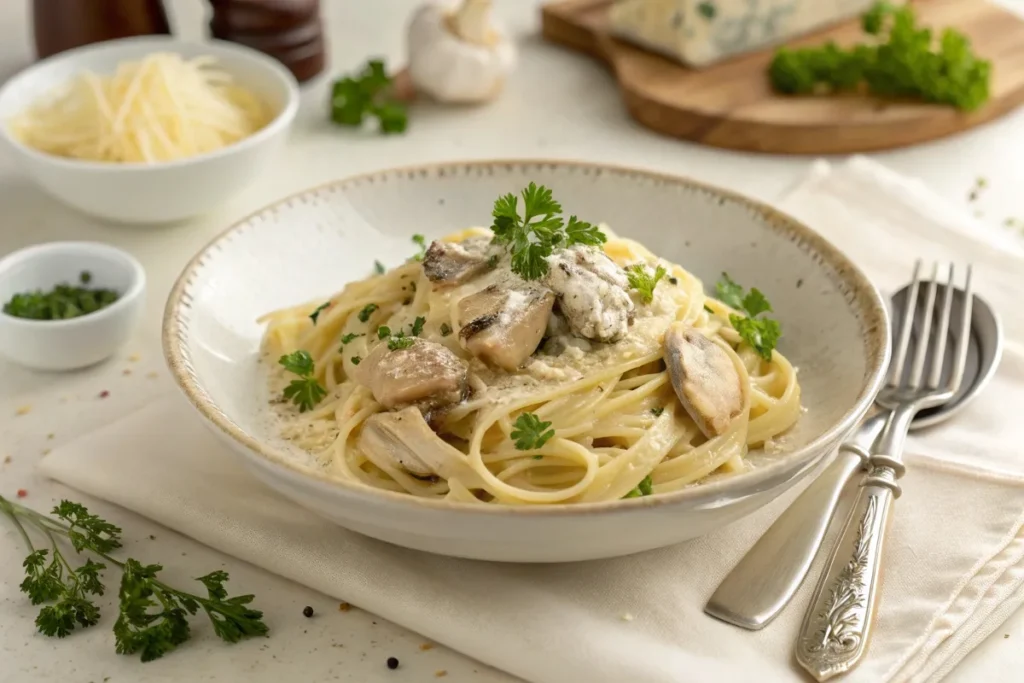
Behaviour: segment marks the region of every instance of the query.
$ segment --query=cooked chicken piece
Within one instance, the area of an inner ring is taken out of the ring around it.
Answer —
[[[674,390],[682,405],[704,435],[709,438],[722,434],[744,408],[744,397],[739,373],[726,351],[699,332],[691,328],[685,329],[678,325],[670,328],[665,335],[665,360]]]
[[[556,296],[551,291],[538,285],[513,280],[494,284],[461,300],[458,305],[459,313],[460,337],[465,348],[478,358],[509,371],[517,369],[536,349],[544,335]]]
[[[472,488],[482,487],[482,482],[466,461],[466,456],[436,435],[416,408],[410,407],[397,412],[378,413],[368,418],[363,425],[357,444],[358,449],[372,462],[380,467],[385,464],[400,468],[417,477],[426,477],[438,475],[446,479],[458,478],[465,486]]]
[[[377,402],[386,408],[393,409],[413,405],[428,411],[462,401],[467,383],[467,368],[464,362],[448,349],[440,344],[416,338],[410,348],[389,350],[387,342],[378,343],[356,368],[356,380],[370,388]]]
[[[450,242],[434,241],[427,250],[423,262],[424,273],[429,280],[439,286],[454,286],[469,280],[487,269],[489,260],[487,252],[492,238],[484,236],[476,236],[460,242]]]
[[[560,309],[575,335],[600,342],[616,342],[626,335],[634,317],[634,305],[627,291],[628,281],[624,272],[603,253],[593,248],[575,247],[556,252],[548,260],[550,268],[544,282],[557,294]]]

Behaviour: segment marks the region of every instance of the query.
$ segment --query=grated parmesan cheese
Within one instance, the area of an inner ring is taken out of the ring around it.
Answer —
[[[175,53],[154,53],[138,61],[121,63],[112,77],[85,71],[8,122],[11,133],[29,147],[54,155],[91,161],[152,163],[193,157],[228,146],[257,132],[272,119],[269,108],[251,93],[234,83],[228,74],[215,68],[214,57],[200,57],[188,60]]]

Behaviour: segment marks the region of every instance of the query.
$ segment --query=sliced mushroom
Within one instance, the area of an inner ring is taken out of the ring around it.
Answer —
[[[549,270],[545,282],[558,296],[559,307],[575,335],[600,342],[616,342],[626,335],[635,315],[633,303],[627,291],[627,279],[624,272],[604,254],[593,248],[574,247],[557,252],[549,258]]]
[[[494,284],[461,300],[458,305],[459,313],[460,337],[465,348],[478,358],[509,371],[517,369],[536,349],[544,335],[552,310],[555,298],[551,291],[538,285],[517,281],[507,281]]]
[[[454,286],[469,280],[487,269],[489,260],[487,253],[491,238],[483,235],[458,242],[433,241],[427,250],[423,262],[424,275],[438,286]]]
[[[390,350],[386,342],[378,343],[356,368],[357,381],[369,387],[378,403],[386,408],[391,409],[414,405],[426,411],[444,407],[462,400],[467,386],[467,368],[464,362],[447,348],[439,344],[417,338],[409,348]]]
[[[385,464],[400,468],[417,477],[426,477],[437,475],[447,480],[457,477],[466,487],[477,488],[482,486],[481,479],[466,461],[466,456],[436,435],[416,408],[407,408],[397,412],[378,413],[370,417],[364,422],[357,444],[360,451],[372,462],[380,467]]]
[[[744,408],[744,397],[739,374],[727,352],[698,331],[674,326],[665,333],[665,360],[674,390],[682,405],[704,435],[709,438],[721,435]]]

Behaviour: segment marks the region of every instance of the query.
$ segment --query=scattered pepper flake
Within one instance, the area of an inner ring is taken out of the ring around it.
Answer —
[[[122,371],[122,375],[126,376],[130,376],[132,373],[131,369],[130,369],[127,368]]]
[[[151,371],[146,374],[146,377],[149,378],[154,379],[159,377],[158,373],[155,371]]]
[[[44,456],[48,455],[51,451],[51,449],[47,448],[42,450],[41,454]]]
[[[399,666],[399,660],[395,657],[387,657],[386,664],[388,669],[392,670],[396,670]]]
[[[345,602],[341,602],[340,604],[339,602],[338,610],[341,612],[348,612],[350,611],[352,606],[349,603]]]
[[[311,618],[314,614],[314,609],[310,606],[306,605],[301,613],[307,618]]]
[[[432,643],[426,642],[427,643],[422,643],[419,647],[420,651],[427,651],[432,650],[434,646]]]
[[[18,489],[16,493],[17,497],[20,498],[24,498],[28,495],[28,491],[25,489]]]
[[[128,361],[131,362],[137,362],[141,359],[140,354],[136,353],[134,353],[129,356],[128,357]]]
[[[12,456],[8,455],[3,459],[3,464],[8,464],[12,462]]]
[[[441,678],[447,676],[448,671],[441,669],[443,670],[439,670],[435,671],[434,676],[437,678]]]
[[[99,393],[98,398],[103,399],[107,398],[110,394],[109,390],[104,390]]]
[[[156,539],[155,535],[151,535],[153,534],[149,535],[149,539],[151,540],[155,540]]]
[[[54,439],[55,435],[54,433],[48,433],[46,438],[49,440],[50,440]]]
[[[24,405],[17,408],[15,412],[15,416],[23,416],[29,413],[32,409],[32,405]]]

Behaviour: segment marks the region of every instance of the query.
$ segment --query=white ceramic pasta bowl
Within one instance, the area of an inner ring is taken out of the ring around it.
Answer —
[[[617,556],[660,547],[697,537],[744,516],[781,494],[826,457],[866,412],[880,384],[888,352],[888,319],[881,295],[852,263],[809,228],[757,202],[685,179],[644,171],[573,162],[489,161],[433,165],[376,172],[331,183],[293,196],[248,217],[218,237],[190,262],[172,290],[165,312],[163,342],[170,369],[190,402],[218,436],[240,454],[256,476],[285,496],[353,531],[406,547],[453,556],[509,562],[561,562]],[[749,472],[711,480],[674,493],[595,504],[523,507],[471,505],[421,499],[330,478],[314,459],[278,436],[267,405],[268,395],[257,359],[262,330],[256,318],[269,310],[325,296],[370,273],[374,259],[393,266],[413,254],[412,233],[438,237],[468,226],[487,224],[492,203],[499,194],[516,191],[532,181],[549,186],[568,212],[608,223],[617,234],[640,240],[659,255],[683,265],[711,286],[723,270],[766,293],[784,329],[780,349],[798,368],[806,412],[784,439],[782,452],[751,451]]]

